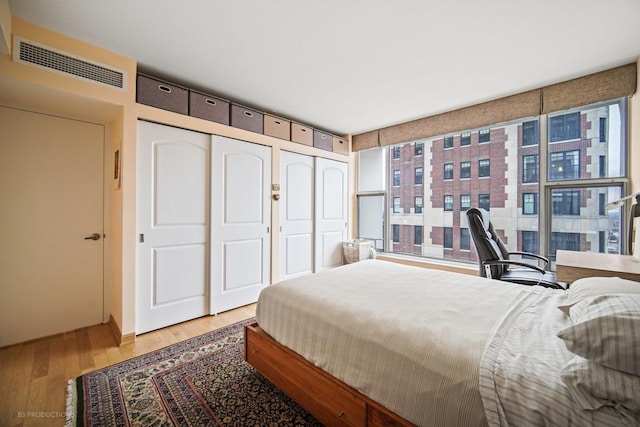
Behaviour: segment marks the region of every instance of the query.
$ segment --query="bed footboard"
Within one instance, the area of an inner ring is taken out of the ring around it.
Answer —
[[[278,343],[255,323],[245,327],[245,360],[270,381],[317,418],[322,423],[329,426],[411,426],[414,425],[314,365],[296,353]]]

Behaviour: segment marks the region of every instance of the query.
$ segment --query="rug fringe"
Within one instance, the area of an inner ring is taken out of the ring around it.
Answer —
[[[76,422],[76,410],[77,396],[76,389],[75,380],[71,379],[72,380],[68,380],[67,387],[66,409],[65,412],[66,418],[65,423],[65,427],[75,427],[77,423]]]

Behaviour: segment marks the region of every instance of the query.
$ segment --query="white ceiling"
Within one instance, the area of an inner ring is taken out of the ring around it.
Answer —
[[[308,0],[9,0],[11,14],[27,21],[136,59],[140,68],[157,75],[338,134],[359,133],[513,94],[636,61],[640,54],[640,0]]]

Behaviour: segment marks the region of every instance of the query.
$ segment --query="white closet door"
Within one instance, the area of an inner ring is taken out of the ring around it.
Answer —
[[[147,122],[139,121],[138,126],[138,140],[137,223],[138,233],[136,303],[136,333],[142,333],[205,315],[209,313],[208,274],[209,251],[210,136],[204,134]]]
[[[313,273],[314,253],[314,180],[314,157],[283,151],[281,155],[280,178],[280,212],[281,224],[280,264],[281,280]]]
[[[211,313],[214,314],[258,301],[259,292],[270,283],[270,238],[271,204],[270,194],[271,176],[271,148],[220,136],[212,135],[213,164],[212,196],[211,301]]]
[[[342,251],[342,244],[347,236],[348,171],[348,165],[342,162],[321,158],[316,158],[315,171],[316,192],[315,197],[315,271],[317,272],[343,264]]]

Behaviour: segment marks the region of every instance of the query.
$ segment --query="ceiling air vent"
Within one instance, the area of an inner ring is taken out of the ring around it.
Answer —
[[[16,62],[63,74],[109,87],[124,90],[126,82],[126,73],[113,67],[83,58],[37,43],[16,37],[14,37],[13,59]]]

